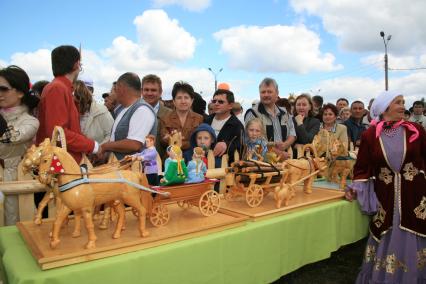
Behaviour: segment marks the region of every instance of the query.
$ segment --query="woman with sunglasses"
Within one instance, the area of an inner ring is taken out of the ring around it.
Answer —
[[[194,99],[194,91],[192,86],[185,82],[179,81],[174,84],[172,91],[174,110],[168,114],[160,118],[159,119],[159,126],[161,141],[160,141],[165,150],[169,144],[171,134],[175,131],[180,132],[182,136],[182,143],[181,150],[183,151],[187,150],[190,146],[189,140],[192,133],[203,121],[203,116],[192,111],[192,106]]]
[[[39,126],[39,121],[28,113],[37,106],[39,99],[30,93],[30,81],[28,76],[24,70],[17,66],[12,65],[0,70],[0,113],[7,123],[7,129],[0,139],[0,161],[4,169],[3,181],[13,181],[17,179],[17,167],[28,146],[30,146]],[[18,196],[7,196],[4,201],[5,219],[5,225],[14,225],[19,219]]]

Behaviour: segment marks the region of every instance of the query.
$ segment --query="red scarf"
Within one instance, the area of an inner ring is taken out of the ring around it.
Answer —
[[[410,143],[416,140],[419,136],[419,132],[415,126],[407,121],[401,120],[397,122],[391,122],[383,121],[372,120],[371,125],[376,126],[376,138],[378,138],[383,130],[386,128],[396,128],[400,126],[403,126],[410,131],[413,132],[410,137],[409,140]]]

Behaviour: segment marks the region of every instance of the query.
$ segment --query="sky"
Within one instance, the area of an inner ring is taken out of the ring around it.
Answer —
[[[405,95],[407,108],[411,106],[412,102],[426,96],[426,0],[288,0],[149,0],[145,1],[129,0],[80,0],[68,1],[46,0],[33,1],[15,0],[1,0],[0,5],[0,30],[2,37],[0,52],[0,67],[15,64],[25,69],[33,82],[52,79],[50,51],[58,45],[68,44],[82,47],[83,78],[92,78],[97,98],[110,89],[112,82],[125,72],[135,72],[141,77],[151,73],[159,75],[163,82],[163,99],[170,99],[173,83],[182,80],[188,82],[209,102],[212,98],[215,80],[229,83],[236,98],[246,108],[259,97],[258,86],[263,78],[272,77],[278,82],[280,97],[286,97],[290,94],[308,93],[323,96],[325,102],[335,103],[338,98],[345,97],[350,101],[361,100],[366,103],[384,90],[384,43],[379,31],[392,36],[388,43],[389,65],[389,89],[401,91]]]

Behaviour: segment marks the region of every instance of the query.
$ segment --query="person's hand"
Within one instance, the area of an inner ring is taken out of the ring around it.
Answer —
[[[282,141],[277,141],[279,142],[274,142],[275,145],[274,145],[276,149],[280,151],[284,151],[285,149],[285,143]]]
[[[304,116],[305,115],[298,114],[295,118],[296,123],[298,126],[303,124]]]
[[[345,196],[346,200],[350,201],[350,202],[354,200],[355,198],[356,200],[356,192],[354,191],[352,190],[354,189],[348,188],[345,193]]]
[[[219,157],[223,155],[226,151],[227,150],[227,146],[225,142],[218,142],[215,146],[213,152],[214,156],[219,156]]]
[[[105,144],[109,142],[106,142],[106,143],[99,145],[99,147],[98,151],[96,155],[97,155],[98,160],[104,160],[105,158],[106,153],[105,152]]]

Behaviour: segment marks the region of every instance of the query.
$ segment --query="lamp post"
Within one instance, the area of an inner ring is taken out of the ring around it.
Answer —
[[[385,89],[387,92],[388,88],[388,59],[387,48],[388,44],[391,39],[391,37],[393,36],[389,35],[385,38],[385,33],[382,31],[381,30],[380,35],[383,39],[383,40],[385,47],[385,53],[384,57],[385,65]]]
[[[217,90],[217,77],[219,73],[223,71],[223,68],[221,68],[216,72],[213,71],[212,68],[209,67],[208,70],[214,75],[215,91]]]

